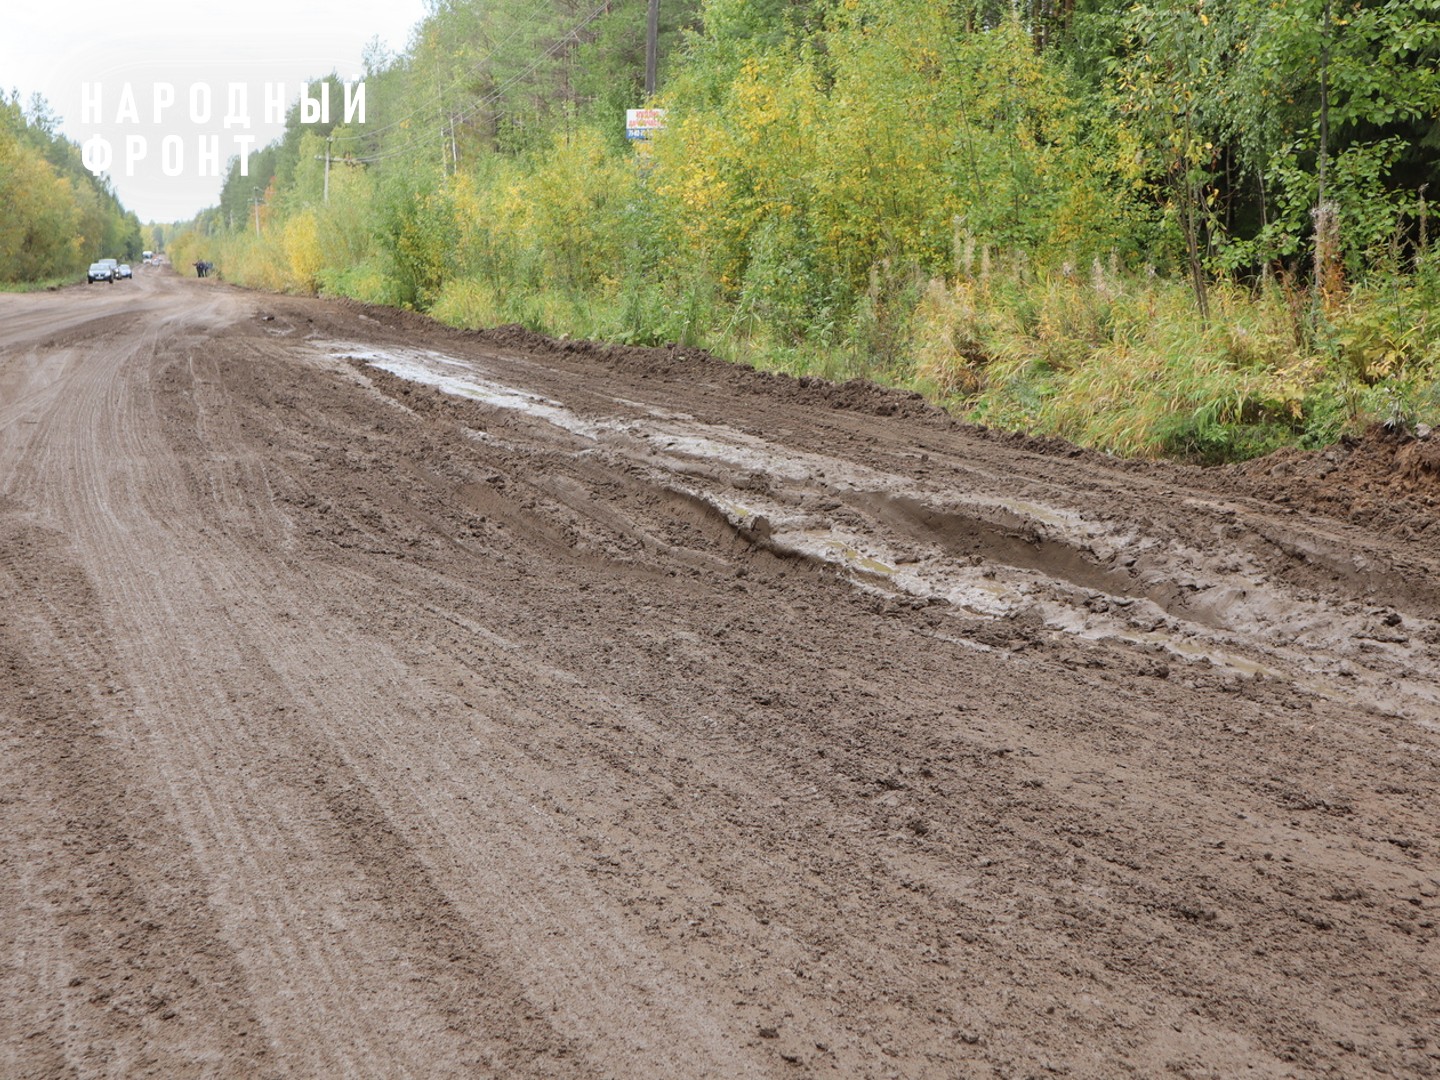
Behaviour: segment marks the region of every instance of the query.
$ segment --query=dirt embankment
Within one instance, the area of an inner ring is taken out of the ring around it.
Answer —
[[[0,1040],[3,1075],[848,1076],[1431,1076],[1440,1074],[1439,579],[1432,444],[1376,441],[1222,470],[1139,464],[961,426],[910,395],[759,374],[687,353],[547,342],[513,328],[467,335],[400,313],[256,295],[155,274],[124,288],[0,298]]]

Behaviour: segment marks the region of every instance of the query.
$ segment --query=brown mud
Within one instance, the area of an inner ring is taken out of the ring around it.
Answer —
[[[402,312],[261,295],[154,272],[124,286],[0,298],[0,1076],[1013,1077],[1440,1076],[1440,537],[1436,443],[1385,437],[1214,470],[1112,460],[1062,444],[968,428],[907,393],[750,372],[692,352],[547,341],[516,327],[466,334]]]

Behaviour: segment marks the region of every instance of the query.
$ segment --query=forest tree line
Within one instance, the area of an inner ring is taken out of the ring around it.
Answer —
[[[58,134],[58,120],[38,95],[26,107],[13,91],[8,99],[0,95],[0,284],[34,283],[82,277],[90,263],[101,258],[138,259],[142,247],[140,223],[134,214],[125,210],[106,182],[98,179],[82,164],[80,146]]]
[[[835,377],[865,376],[919,387],[971,419],[1057,434],[1119,452],[1231,459],[1293,442],[1320,443],[1378,418],[1409,425],[1440,407],[1440,272],[1431,243],[1431,178],[1440,175],[1440,0],[1021,0],[661,0],[659,90],[644,98],[646,0],[435,0],[402,55],[368,55],[366,125],[301,125],[297,106],[282,138],[230,169],[219,204],[193,221],[183,244],[237,282],[415,307],[462,326],[518,321],[539,330],[635,343],[700,344],[732,359]],[[623,110],[643,104],[666,109],[666,128],[648,143],[627,143]]]

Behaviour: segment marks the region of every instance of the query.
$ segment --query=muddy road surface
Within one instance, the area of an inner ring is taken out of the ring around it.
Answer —
[[[1435,447],[1378,440],[1221,471],[1137,464],[964,427],[904,394],[757,374],[683,352],[550,343],[513,329],[465,335],[398,312],[260,295],[155,272],[127,283],[0,299],[0,1072],[5,1077],[1289,1077],[1440,1076],[1440,531]]]

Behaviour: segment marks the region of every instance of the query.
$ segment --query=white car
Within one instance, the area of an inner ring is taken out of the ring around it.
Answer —
[[[116,279],[130,279],[134,276],[131,267],[127,264],[122,263],[116,268],[115,275]]]

